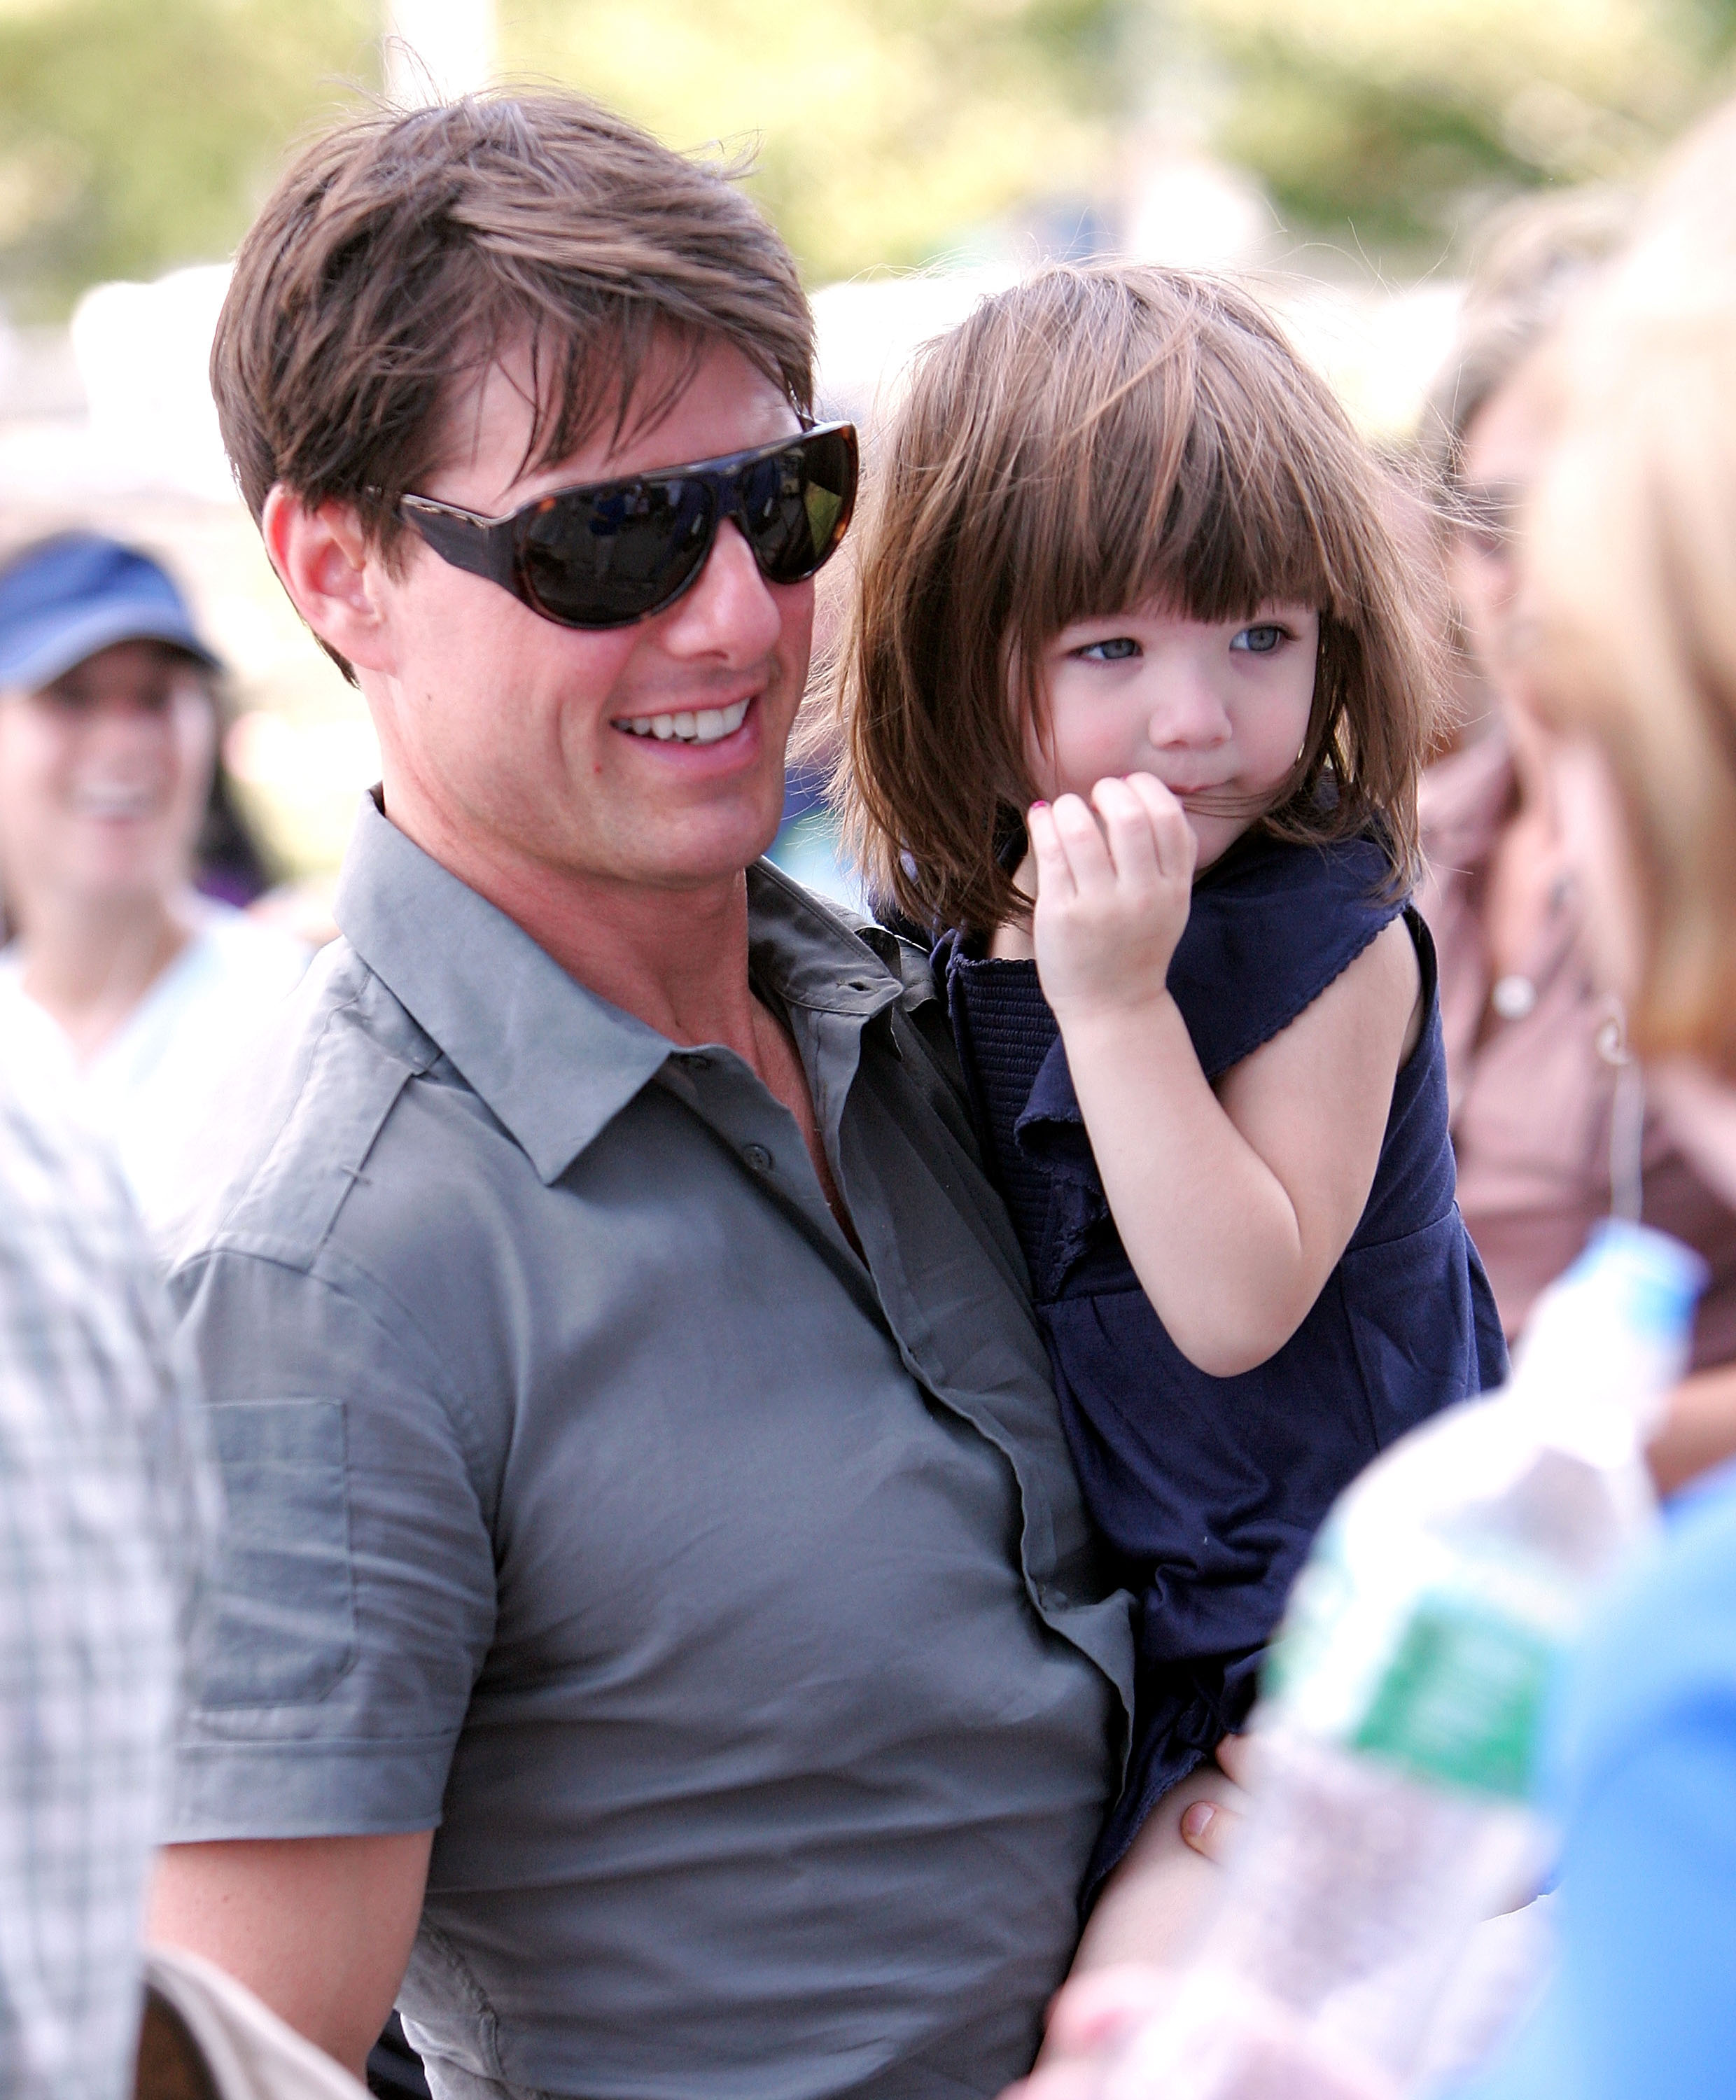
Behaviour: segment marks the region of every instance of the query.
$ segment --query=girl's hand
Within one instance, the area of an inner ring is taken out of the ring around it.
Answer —
[[[1170,960],[1188,919],[1196,845],[1180,801],[1151,774],[1099,780],[1091,792],[1091,805],[1074,794],[1032,806],[1027,823],[1039,876],[1032,932],[1042,988],[1049,1004],[1063,1023],[1096,1012],[1142,1008],[1164,995]]]

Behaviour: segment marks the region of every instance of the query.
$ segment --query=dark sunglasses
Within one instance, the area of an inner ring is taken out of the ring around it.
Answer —
[[[398,513],[446,562],[497,583],[542,616],[563,625],[599,630],[635,623],[672,605],[698,579],[724,518],[735,518],[768,582],[793,585],[813,576],[838,548],[851,515],[858,477],[857,433],[850,423],[834,421],[749,451],[625,479],[554,491],[497,518],[413,494],[401,498]]]

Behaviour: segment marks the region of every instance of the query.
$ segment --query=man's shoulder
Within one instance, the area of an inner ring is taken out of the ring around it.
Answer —
[[[221,1245],[250,1250],[295,1265],[310,1263],[404,1086],[438,1061],[439,1048],[346,941],[338,939],[321,951],[247,1057],[216,1088],[188,1148],[178,1202],[153,1224],[159,1255],[171,1273]]]

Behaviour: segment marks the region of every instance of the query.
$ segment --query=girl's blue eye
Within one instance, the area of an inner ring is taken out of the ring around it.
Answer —
[[[1077,653],[1084,660],[1109,662],[1125,660],[1139,654],[1139,644],[1131,637],[1117,637],[1087,646]]]
[[[1256,654],[1269,654],[1276,650],[1286,638],[1287,631],[1279,624],[1263,622],[1243,629],[1232,638],[1230,647]]]

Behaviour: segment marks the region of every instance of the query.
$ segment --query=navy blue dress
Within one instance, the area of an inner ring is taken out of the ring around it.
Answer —
[[[1121,1857],[1151,1807],[1247,1718],[1261,1658],[1313,1536],[1336,1495],[1383,1447],[1439,1409],[1500,1382],[1506,1354],[1493,1296],[1457,1209],[1433,947],[1420,917],[1385,892],[1389,862],[1374,839],[1305,846],[1249,832],[1200,876],[1168,979],[1208,1079],[1213,1081],[1287,1027],[1402,911],[1417,948],[1427,1016],[1417,1047],[1399,1072],[1370,1198],[1341,1261],[1295,1335],[1267,1362],[1230,1379],[1208,1376],[1177,1350],[1137,1282],[1110,1216],[1058,1030],[1031,963],[973,959],[956,935],[937,951],[964,1069],[992,1160],[1027,1257],[1067,1432],[1089,1509],[1142,1606],[1135,1732],[1126,1788],[1099,1846],[1088,1892]]]

